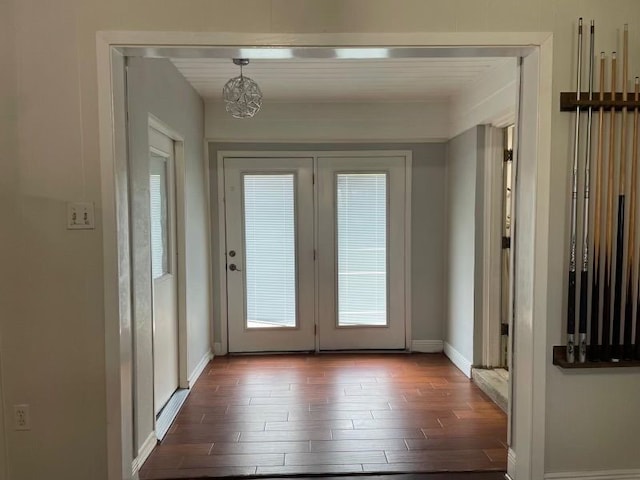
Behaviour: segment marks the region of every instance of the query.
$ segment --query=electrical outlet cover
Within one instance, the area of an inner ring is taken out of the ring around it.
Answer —
[[[14,405],[14,429],[18,431],[26,431],[31,429],[30,418],[29,405],[25,404]]]

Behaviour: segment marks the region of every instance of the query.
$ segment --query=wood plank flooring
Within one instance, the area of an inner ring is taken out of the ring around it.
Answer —
[[[278,475],[492,471],[506,471],[506,415],[441,354],[350,354],[237,356],[217,357],[207,366],[162,443],[158,445],[140,471],[140,480],[260,475]]]

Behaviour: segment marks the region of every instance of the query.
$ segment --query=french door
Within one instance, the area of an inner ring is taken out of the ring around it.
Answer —
[[[224,184],[225,192],[228,338],[230,352],[384,349],[405,349],[405,156],[328,156],[314,155],[307,158],[224,158]]]
[[[248,158],[224,158],[227,247],[228,331],[230,352],[283,351],[306,351],[315,349],[314,329],[314,263],[313,158],[264,159]]]
[[[405,193],[405,157],[379,157],[319,157],[318,162],[318,242],[319,346],[321,350],[360,349],[405,349]]]

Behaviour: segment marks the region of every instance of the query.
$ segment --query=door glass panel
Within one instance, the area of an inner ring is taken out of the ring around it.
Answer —
[[[167,197],[167,181],[166,160],[164,157],[151,153],[150,172],[150,218],[151,240],[151,253],[152,275],[153,279],[161,277],[169,272],[169,260],[168,253],[169,239]]]
[[[388,321],[387,308],[387,173],[346,173],[337,175],[337,209],[338,311],[338,326],[386,326]]]
[[[246,303],[246,328],[296,327],[296,317],[296,243],[295,220],[295,174],[244,174],[243,179]]]

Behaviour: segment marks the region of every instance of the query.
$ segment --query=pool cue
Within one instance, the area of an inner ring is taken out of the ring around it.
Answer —
[[[615,107],[611,107],[610,111],[609,140],[607,191],[607,212],[605,238],[605,263],[604,267],[605,273],[603,304],[602,339],[600,352],[602,361],[609,361],[611,358],[611,314],[612,246],[613,214],[613,193],[614,184],[613,179],[615,171]],[[613,52],[612,56],[611,75],[611,83],[610,88],[611,94],[611,98],[615,98],[617,62],[616,52]]]
[[[633,300],[631,299],[634,282],[633,267],[633,260],[635,252],[636,215],[637,177],[638,146],[637,142],[638,128],[638,109],[635,107],[633,121],[633,133],[632,154],[630,210],[629,215],[629,225],[630,223],[628,242],[628,257],[627,274],[628,278],[627,291],[627,297],[625,313],[624,336],[624,359],[631,359],[634,357],[632,333],[633,323]],[[634,99],[637,103],[640,95],[640,79],[636,76],[635,83]]]
[[[566,358],[569,363],[575,363],[575,342],[576,298],[576,242],[577,220],[577,194],[579,146],[580,120],[580,106],[576,106],[572,178],[572,189],[571,210],[570,255],[568,280],[569,280],[567,317],[567,335]],[[583,33],[583,21],[580,17],[578,25],[578,51],[576,85],[576,95],[578,102],[581,98],[582,55]]]
[[[580,301],[579,322],[578,330],[579,334],[578,339],[578,359],[579,363],[585,363],[587,352],[587,330],[588,296],[589,258],[589,229],[590,177],[590,172],[592,140],[592,128],[593,108],[589,105],[588,112],[585,163],[584,202],[583,213],[583,258],[581,276]],[[588,71],[589,85],[589,100],[593,100],[594,55],[595,27],[593,19],[590,26],[589,73]]]
[[[594,226],[594,246],[593,263],[592,286],[592,299],[590,333],[590,347],[589,349],[591,361],[600,361],[600,355],[599,348],[600,290],[601,240],[602,184],[604,148],[604,107],[600,106],[599,113],[598,134],[596,160],[596,172]],[[605,78],[606,61],[604,52],[601,52],[600,58],[599,97],[600,102],[604,102]]]
[[[621,343],[622,311],[621,313],[622,297],[624,289],[624,283],[625,279],[623,275],[624,268],[623,264],[625,236],[625,204],[626,200],[625,196],[626,182],[627,156],[627,108],[623,106],[621,120],[621,137],[620,160],[619,177],[618,188],[619,192],[618,201],[618,214],[616,248],[616,273],[614,295],[614,309],[612,331],[612,343],[611,354],[614,361],[620,360],[623,355]],[[628,67],[628,25],[625,24],[624,29],[623,52],[623,73],[622,77],[623,91],[623,101],[627,101],[628,97],[627,85]]]
[[[640,360],[640,322],[638,318],[640,315],[640,277],[639,279],[636,294],[636,300],[635,341],[635,358]],[[638,138],[639,116],[639,111],[637,105],[634,109],[633,145],[632,149],[633,161],[637,163],[638,157]],[[640,77],[635,77],[635,91],[634,98],[635,102],[640,101]],[[639,267],[639,273],[640,271],[640,265]]]

